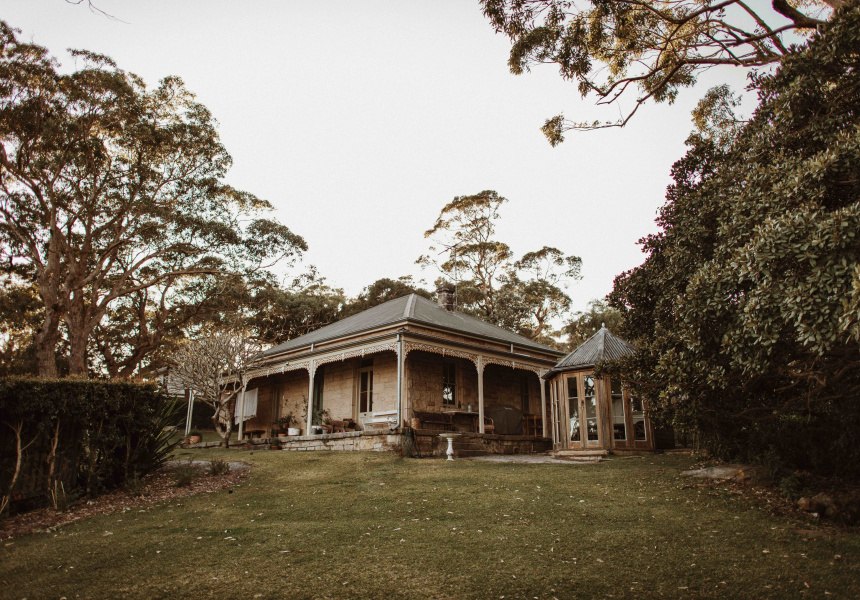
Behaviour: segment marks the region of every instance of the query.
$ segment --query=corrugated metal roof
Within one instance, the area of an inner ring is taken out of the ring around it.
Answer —
[[[439,307],[435,302],[416,294],[411,294],[387,302],[271,348],[262,353],[264,357],[287,352],[314,344],[376,329],[403,321],[437,327],[473,336],[488,338],[523,348],[529,348],[559,355],[557,350],[458,311],[449,311]]]
[[[592,366],[604,360],[613,360],[635,353],[635,347],[610,332],[603,326],[599,331],[556,364],[547,375],[555,372],[571,370]]]

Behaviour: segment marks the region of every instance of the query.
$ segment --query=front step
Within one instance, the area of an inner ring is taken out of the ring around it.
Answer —
[[[604,449],[593,449],[591,450],[557,450],[550,453],[552,457],[561,459],[582,462],[598,462],[603,460],[608,455],[608,451]]]

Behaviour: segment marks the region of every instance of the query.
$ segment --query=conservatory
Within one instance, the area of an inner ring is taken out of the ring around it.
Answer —
[[[553,443],[556,449],[573,453],[605,454],[609,451],[616,454],[650,451],[656,448],[653,428],[645,412],[642,401],[630,393],[621,382],[607,375],[594,376],[594,365],[602,361],[617,359],[633,353],[635,348],[603,327],[597,333],[560,361],[543,377],[549,384]]]

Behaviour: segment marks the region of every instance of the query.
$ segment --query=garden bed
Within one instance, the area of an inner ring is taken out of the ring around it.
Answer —
[[[211,475],[206,470],[207,463],[203,461],[193,461],[198,468],[198,473],[190,483],[181,487],[176,485],[175,469],[178,463],[168,463],[164,469],[143,478],[138,489],[133,490],[125,489],[116,490],[90,499],[81,499],[71,503],[67,510],[60,511],[47,507],[13,515],[0,521],[0,539],[8,539],[35,532],[51,530],[92,516],[123,512],[166,501],[171,501],[199,494],[216,492],[233,486],[245,477],[250,467],[241,463],[232,463],[230,473],[223,475]]]

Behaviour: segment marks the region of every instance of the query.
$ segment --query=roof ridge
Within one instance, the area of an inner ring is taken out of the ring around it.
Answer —
[[[311,344],[336,339],[377,328],[390,326],[398,322],[407,322],[446,329],[468,336],[474,336],[498,341],[507,345],[512,344],[520,348],[560,354],[556,349],[473,316],[459,311],[447,311],[431,299],[413,292],[390,300],[300,336],[293,338],[264,351],[264,355],[273,356]]]
[[[353,322],[357,322],[360,316],[370,311],[376,311],[382,307],[397,301],[402,301],[408,297],[404,295],[384,302],[360,312],[343,318],[323,326],[313,331],[296,337],[271,347],[264,351],[263,354],[272,354],[278,352],[281,347],[287,345],[291,342],[311,335],[318,337],[320,333],[333,330],[338,327],[342,327],[344,323]],[[316,341],[324,341],[328,339],[324,337]],[[338,337],[338,334],[333,337]]]
[[[605,350],[606,332],[608,331],[605,327],[601,327],[597,334],[603,334],[598,339],[597,344],[598,342],[598,347],[597,351],[599,356],[602,361],[605,355]]]
[[[551,369],[550,373],[591,366],[605,360],[616,360],[622,356],[633,354],[636,350],[634,346],[622,338],[617,337],[604,326],[563,358]]]
[[[414,292],[409,295],[409,299],[407,302],[403,315],[403,319],[408,319],[412,312],[412,307],[414,303],[414,300],[417,295]]]
[[[468,314],[458,310],[451,311],[448,311],[465,318],[470,319],[479,323],[486,325],[510,335],[515,335],[525,340],[529,343],[547,347],[548,348],[552,348],[548,346],[535,341],[520,334],[506,329],[490,322]],[[432,300],[421,297],[431,303],[440,310],[446,310],[437,306]]]

